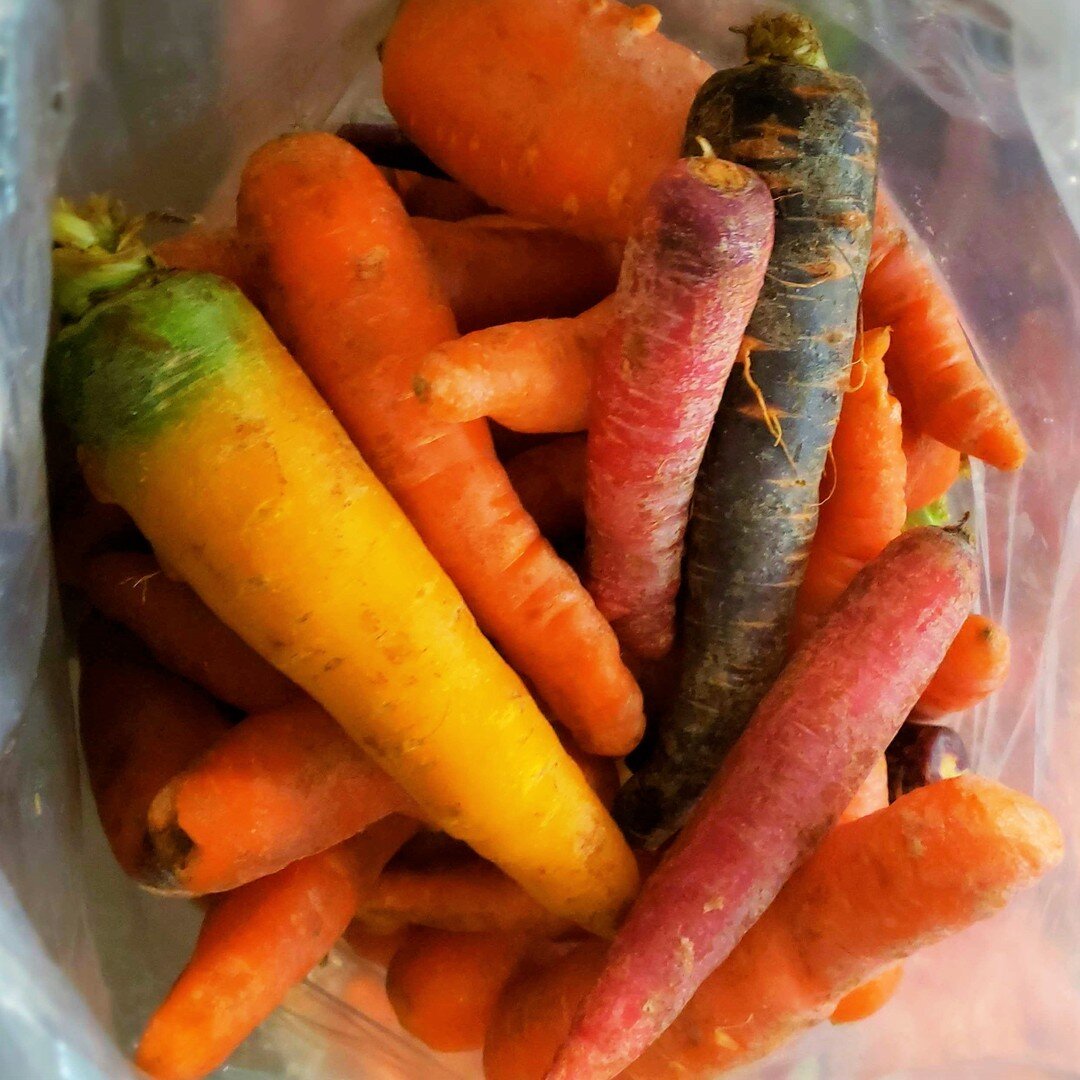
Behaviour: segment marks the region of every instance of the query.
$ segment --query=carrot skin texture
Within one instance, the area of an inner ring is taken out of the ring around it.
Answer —
[[[647,881],[614,941],[602,977],[588,998],[549,1078],[612,1077],[636,1059],[671,1024],[698,987],[727,956],[824,833],[831,828],[907,716],[971,608],[977,589],[977,570],[970,540],[960,532],[923,528],[905,533],[859,574],[837,606],[792,657],[674,843]]]
[[[343,730],[321,707],[309,700],[248,717],[171,780],[157,795],[149,811],[149,829],[155,852],[156,885],[191,896],[230,890],[346,840],[393,812],[422,817],[419,807]]]
[[[643,217],[627,244],[615,306],[615,324],[603,341],[594,380],[589,428],[586,500],[588,586],[602,613],[611,621],[624,649],[634,656],[655,660],[670,651],[674,637],[675,599],[679,587],[685,529],[695,479],[717,407],[763,281],[773,238],[774,210],[768,187],[749,170],[715,158],[684,159],[662,174],[650,191]]]
[[[574,0],[551,0],[539,6],[506,0],[411,0],[401,8],[382,49],[384,97],[402,129],[449,173],[491,203],[527,219],[542,222],[589,238],[620,239],[635,225],[651,183],[679,156],[683,125],[695,92],[713,70],[702,59],[656,32],[660,14],[650,7],[628,8],[619,3],[585,5]],[[462,78],[463,64],[476,74]]]
[[[122,624],[142,640],[164,666],[195,683],[217,698],[247,712],[271,709],[303,696],[299,688],[225,625],[187,585],[166,575],[154,555],[111,551],[93,558],[86,566],[82,580],[89,601],[106,616]]]
[[[555,440],[515,455],[506,465],[508,477],[524,508],[536,523],[542,534],[549,539],[561,538],[583,531],[585,524],[584,498],[585,494],[586,452],[585,437],[578,435]]]
[[[698,475],[686,540],[685,587],[680,624],[683,658],[677,703],[659,719],[655,750],[621,792],[615,814],[625,832],[650,846],[658,845],[677,828],[736,739],[784,661],[794,603],[816,522],[819,485],[855,340],[860,286],[868,254],[875,183],[876,129],[864,89],[850,76],[793,63],[754,62],[714,75],[696,97],[687,125],[686,153],[696,153],[695,137],[705,137],[718,155],[758,171],[776,200],[775,240],[765,282],[748,328],[739,370],[728,380]]]
[[[916,705],[915,712],[922,717],[934,718],[971,708],[1001,687],[1007,678],[1010,665],[1010,639],[1004,628],[985,616],[972,613],[966,621]]]
[[[493,450],[486,424],[448,425],[432,420],[412,391],[413,359],[455,335],[453,323],[433,281],[420,244],[395,196],[360,152],[328,134],[308,133],[282,137],[256,151],[244,171],[238,205],[241,232],[252,241],[266,274],[265,302],[271,319],[365,457],[461,592],[480,624],[587,751],[616,756],[636,745],[644,725],[640,691],[622,662],[616,638],[571,569],[559,559],[521,507]],[[321,317],[329,309],[340,313],[333,321]]]
[[[908,510],[913,511],[933,503],[945,495],[958,478],[961,464],[960,452],[906,422],[903,426],[903,447],[906,463],[905,497]]]

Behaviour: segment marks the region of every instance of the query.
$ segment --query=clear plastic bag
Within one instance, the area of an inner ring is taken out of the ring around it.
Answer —
[[[1075,393],[1080,333],[1080,6],[1073,0],[808,0],[804,6],[820,21],[833,62],[864,77],[879,110],[886,181],[940,262],[983,361],[1010,397],[1034,448],[1032,460],[1018,477],[975,472],[972,488],[985,569],[984,609],[1007,623],[1014,640],[1014,671],[1004,690],[962,722],[979,770],[1032,792],[1059,813],[1070,847],[1063,867],[1004,914],[911,960],[898,999],[873,1019],[845,1029],[819,1030],[746,1074],[767,1077],[1039,1077],[1080,1075],[1080,809],[1072,793],[1080,758],[1080,407]],[[392,16],[393,3],[325,0],[315,12],[297,0],[164,1],[105,0],[60,6],[56,0],[0,0],[0,1077],[33,1080],[131,1076],[124,1060],[142,1023],[177,971],[196,931],[196,912],[140,894],[112,865],[92,811],[80,794],[67,654],[50,577],[39,408],[41,359],[48,321],[47,213],[57,179],[66,193],[113,189],[137,207],[228,217],[239,164],[260,140],[291,126],[324,127],[381,112],[374,47]],[[226,1071],[234,1076],[425,1077],[477,1075],[475,1056],[436,1061],[396,1032],[375,991],[375,974],[336,954],[265,1024]],[[665,29],[720,64],[736,61],[740,43],[726,31],[760,5],[750,0],[667,0]]]

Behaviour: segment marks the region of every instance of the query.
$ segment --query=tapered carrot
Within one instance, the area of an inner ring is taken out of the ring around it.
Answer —
[[[155,885],[163,889],[193,895],[230,890],[351,837],[392,812],[423,816],[411,797],[368,756],[322,708],[308,700],[250,716],[172,778],[154,800],[147,817],[154,850]]]
[[[438,346],[419,361],[414,378],[414,391],[434,417],[448,421],[464,422],[488,416],[507,428],[524,432],[552,433],[582,431],[587,425],[593,374],[600,344],[612,324],[613,301],[606,299],[574,318],[543,319],[492,326]]]
[[[182,233],[158,242],[153,249],[154,257],[168,268],[214,273],[236,284],[249,297],[255,296],[249,257],[236,229],[230,226],[207,228],[196,226]]]
[[[515,455],[506,465],[508,477],[524,508],[534,520],[543,535],[549,539],[562,538],[583,531],[585,523],[584,503],[586,452],[584,436],[570,436],[549,442]]]
[[[460,332],[465,333],[508,322],[577,315],[598,302],[614,288],[619,260],[603,245],[593,243],[532,223],[501,215],[482,215],[454,223],[419,217],[411,221],[425,247],[436,278],[451,307]]]
[[[793,639],[800,641],[843,592],[859,570],[875,558],[903,529],[906,517],[905,482],[906,463],[903,451],[900,406],[889,392],[883,359],[889,346],[889,330],[869,330],[859,338],[852,367],[851,386],[845,394],[833,442],[831,458],[821,482],[822,502],[803,580],[797,593]]]
[[[238,204],[241,229],[258,251],[268,276],[265,294],[270,317],[374,470],[391,491],[487,631],[586,750],[617,756],[635,745],[644,727],[640,692],[621,660],[614,635],[571,570],[559,560],[519,505],[483,424],[448,425],[432,420],[412,392],[413,359],[454,335],[453,324],[403,210],[379,173],[357,150],[327,134],[309,133],[282,137],[256,151],[244,171]]]
[[[445,170],[490,202],[522,216],[593,237],[624,238],[636,222],[648,188],[664,168],[678,158],[683,126],[695,91],[711,72],[709,65],[656,31],[660,13],[648,4],[631,9],[615,2],[586,4],[578,0],[548,0],[543,4],[523,4],[513,0],[411,0],[401,8],[382,49],[384,97],[401,128]]]
[[[206,915],[194,952],[169,994],[150,1019],[135,1055],[136,1064],[158,1080],[194,1080],[217,1068],[325,954],[345,929],[364,889],[416,826],[406,818],[389,818],[353,841],[303,860],[227,894],[213,904]]]
[[[532,942],[530,936],[518,933],[462,933],[419,927],[413,928],[388,965],[386,991],[401,1026],[432,1049],[445,1053],[481,1049],[500,992]]]
[[[166,575],[153,555],[134,552],[106,552],[90,560],[84,568],[83,584],[90,602],[107,617],[121,623],[141,638],[164,666],[191,680],[218,698],[247,712],[272,708],[302,696],[298,687],[257,653],[211,611],[187,585]]]
[[[1010,664],[1010,638],[1004,627],[983,615],[974,614],[969,616],[914,709],[921,716],[933,718],[969,709],[1001,687],[1008,675]]]
[[[220,707],[197,688],[157,666],[136,641],[121,628],[95,616],[88,619],[80,631],[79,732],[90,785],[104,834],[122,870],[136,880],[149,881],[152,851],[147,830],[147,810],[160,787],[228,731],[229,725]]]
[[[979,367],[950,297],[936,278],[929,263],[897,220],[887,198],[878,198],[875,225],[875,245],[863,292],[865,316],[869,324],[892,327],[892,344],[886,361],[890,380],[905,412],[915,425],[951,447],[1001,469],[1018,469],[1027,454],[1027,445],[1015,417]]]
[[[990,780],[970,776],[922,788],[889,807],[831,832],[717,971],[701,987],[673,1025],[649,1051],[620,1076],[625,1080],[705,1080],[720,1071],[756,1060],[807,1027],[828,1018],[839,999],[867,977],[907,955],[998,911],[1018,891],[1031,885],[1062,858],[1062,833],[1048,812],[1031,799]],[[523,967],[501,996],[483,1053],[487,1080],[541,1080],[570,1024],[575,1002],[584,996],[603,963],[603,945],[586,942],[542,969]]]
[[[935,502],[943,496],[958,478],[961,461],[960,452],[906,422],[903,426],[903,447],[906,464],[905,499],[908,510],[914,511]]]

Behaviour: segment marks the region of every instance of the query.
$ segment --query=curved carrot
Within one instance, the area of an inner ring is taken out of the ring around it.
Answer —
[[[954,305],[928,263],[899,223],[886,197],[879,197],[875,219],[875,245],[863,292],[864,313],[869,324],[891,326],[892,342],[886,364],[892,386],[906,414],[915,426],[957,450],[1002,469],[1018,469],[1027,454],[1027,444],[1013,414],[981,370],[963,330]]]
[[[395,497],[487,631],[586,750],[615,756],[637,743],[643,727],[641,694],[620,658],[616,638],[569,567],[560,561],[519,505],[483,424],[447,425],[433,421],[412,394],[412,360],[455,334],[453,323],[425,264],[422,249],[400,205],[378,172],[357,150],[331,135],[308,133],[282,137],[256,151],[244,171],[239,198],[240,228],[263,256],[259,261],[268,272],[266,300],[272,319],[374,470]]]
[[[155,885],[195,896],[232,889],[351,837],[387,815],[398,812],[421,818],[421,811],[403,789],[369,757],[323,709],[310,700],[250,716],[172,778],[154,800],[147,819],[155,854]]]
[[[589,237],[622,238],[637,221],[648,189],[663,169],[676,160],[691,99],[712,68],[688,50],[656,32],[660,13],[648,4],[631,9],[619,3],[584,3],[579,0],[547,0],[542,4],[524,4],[514,0],[410,0],[401,9],[382,48],[383,94],[400,127],[443,168],[485,199],[527,219],[541,221]]]
[[[566,537],[583,531],[585,523],[584,501],[586,464],[585,436],[570,436],[546,443],[514,455],[506,465],[507,475],[524,508],[536,523],[542,534],[549,539]]]
[[[298,687],[257,653],[217,617],[187,585],[166,575],[153,555],[131,552],[108,552],[91,559],[84,568],[83,582],[89,601],[106,616],[121,623],[142,639],[164,666],[191,680],[218,698],[247,712],[271,709],[302,696]]]
[[[612,322],[613,301],[606,299],[574,318],[544,319],[493,326],[440,345],[420,360],[414,379],[414,391],[436,419],[463,422],[487,416],[515,431],[543,433],[575,432],[586,429],[594,369],[601,342]]]
[[[869,330],[857,342],[850,389],[845,393],[833,442],[831,458],[821,482],[822,502],[804,576],[796,598],[793,640],[803,639],[823,613],[830,609],[860,569],[875,558],[903,530],[907,510],[904,481],[906,465],[903,451],[900,406],[889,392],[884,362],[890,339],[888,330]]]
[[[933,718],[971,708],[998,689],[1007,678],[1010,665],[1010,638],[1004,627],[983,615],[973,614],[967,619],[914,709],[921,716]]]

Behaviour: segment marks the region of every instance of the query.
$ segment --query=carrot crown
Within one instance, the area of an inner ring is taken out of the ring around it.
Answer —
[[[828,66],[821,40],[812,22],[804,16],[791,12],[760,15],[754,19],[748,28],[739,29],[746,37],[747,59],[751,62],[793,63],[811,67],[824,68]]]

